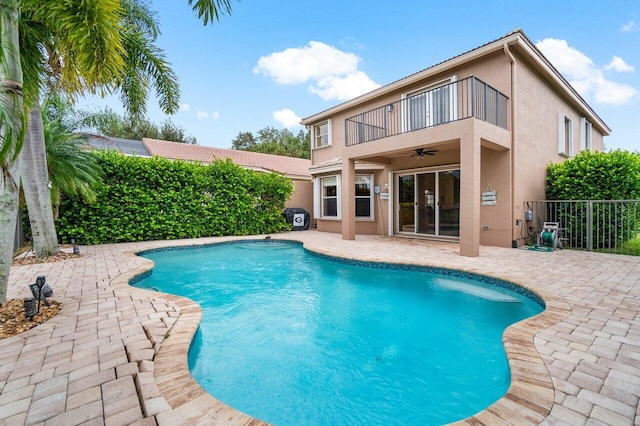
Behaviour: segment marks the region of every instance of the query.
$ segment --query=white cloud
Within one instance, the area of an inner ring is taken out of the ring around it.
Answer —
[[[355,71],[344,76],[328,75],[317,80],[316,84],[309,87],[309,92],[319,95],[322,99],[327,100],[335,99],[342,100],[348,100],[373,90],[381,86],[373,82],[363,71]]]
[[[604,68],[607,70],[613,70],[617,72],[634,72],[634,67],[628,64],[621,58],[617,56],[613,56],[612,61]]]
[[[284,110],[273,111],[273,118],[285,128],[287,129],[296,127],[300,125],[301,118],[295,114],[295,112],[289,109],[282,109]]]
[[[535,44],[549,60],[582,96],[588,100],[592,99],[598,103],[620,105],[628,103],[640,96],[640,92],[634,87],[606,79],[601,68],[595,65],[591,59],[583,53],[569,45],[565,40],[551,39],[545,39]]]
[[[629,32],[640,31],[640,27],[636,22],[632,20],[624,25],[620,28],[620,31],[625,32]]]
[[[212,113],[211,114],[205,111],[197,111],[196,115],[198,119],[206,119],[211,118],[214,120],[216,120],[220,118],[220,112],[216,111]]]
[[[347,100],[377,88],[379,85],[373,81],[363,72],[358,69],[361,58],[352,53],[345,52],[321,42],[311,41],[307,46],[296,48],[290,48],[260,58],[257,65],[252,71],[256,74],[262,74],[272,78],[279,84],[298,84],[310,82],[309,91],[320,96],[326,100],[332,99]]]
[[[180,106],[180,111],[189,111],[190,109],[190,105],[186,103],[181,105]]]

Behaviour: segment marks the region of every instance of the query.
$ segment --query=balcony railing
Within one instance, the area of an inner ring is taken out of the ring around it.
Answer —
[[[474,117],[507,130],[508,114],[508,97],[489,85],[472,76],[461,80],[446,84],[353,116],[345,120],[345,137],[346,145],[350,146],[404,133],[427,128],[463,119]]]

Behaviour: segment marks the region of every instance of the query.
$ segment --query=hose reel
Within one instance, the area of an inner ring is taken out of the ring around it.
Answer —
[[[559,222],[544,222],[542,229],[538,237],[537,245],[540,247],[548,247],[554,250],[557,248],[558,242],[558,236]]]

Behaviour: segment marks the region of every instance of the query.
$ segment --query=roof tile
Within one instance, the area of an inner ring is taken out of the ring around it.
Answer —
[[[197,162],[210,163],[217,159],[229,159],[237,165],[247,168],[278,172],[291,177],[297,176],[310,177],[309,168],[311,164],[311,160],[283,156],[220,148],[188,144],[154,139],[144,138],[143,142],[150,154],[156,156],[172,159]]]

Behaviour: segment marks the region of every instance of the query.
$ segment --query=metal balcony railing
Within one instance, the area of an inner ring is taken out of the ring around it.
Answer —
[[[473,76],[461,80],[446,84],[353,116],[345,120],[345,137],[346,145],[350,146],[404,133],[427,128],[463,119],[474,117],[505,129],[507,129],[508,117],[508,97],[489,85]]]

